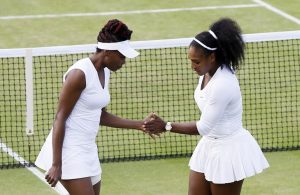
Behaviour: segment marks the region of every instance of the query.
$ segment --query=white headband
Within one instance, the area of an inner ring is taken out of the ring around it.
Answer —
[[[217,41],[218,39],[215,33],[211,30],[208,31]]]
[[[97,48],[107,50],[116,50],[118,51],[125,56],[129,58],[134,58],[138,56],[139,54],[139,52],[138,52],[131,47],[128,40],[124,40],[126,41],[116,42],[108,43],[98,42],[97,47]]]
[[[196,38],[192,39],[202,46],[207,49],[213,51],[217,49],[218,48],[212,48],[207,46],[203,43],[197,39]]]

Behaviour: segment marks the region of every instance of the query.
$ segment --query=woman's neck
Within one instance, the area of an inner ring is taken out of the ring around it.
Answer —
[[[212,69],[208,72],[208,74],[210,77],[214,77],[213,76],[217,70],[220,66],[219,67],[216,63],[216,65],[214,65]]]
[[[98,72],[104,69],[105,67],[105,65],[103,63],[103,57],[101,53],[102,52],[98,52],[98,54],[96,51],[96,53],[92,55],[89,57],[91,61],[95,67],[95,68]]]

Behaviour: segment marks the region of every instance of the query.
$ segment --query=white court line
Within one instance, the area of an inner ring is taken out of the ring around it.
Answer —
[[[290,15],[284,12],[277,8],[276,8],[269,4],[264,2],[265,1],[259,0],[254,0],[252,1],[266,8],[279,15],[283,16],[283,17],[292,21],[298,24],[300,24],[300,19],[299,19],[296,17]]]
[[[25,159],[11,149],[10,147],[6,146],[6,144],[2,143],[0,139],[0,148],[6,153],[12,157],[17,161],[23,165],[28,163]],[[35,175],[46,184],[49,186],[49,185],[44,178],[46,176],[36,168],[34,167],[28,167],[26,166],[24,167]],[[63,195],[68,195],[68,193],[62,185],[62,184],[58,182],[56,186],[57,187],[51,188],[54,189],[58,194]]]
[[[60,14],[53,14],[37,15],[33,15],[13,16],[0,16],[0,20],[4,20],[25,19],[38,19],[51,18],[72,17],[93,16],[100,16],[121,15],[137,14],[154,13],[174,12],[187,11],[194,11],[205,10],[226,9],[233,9],[246,8],[259,7],[262,5],[256,4],[246,4],[242,5],[237,5],[217,6],[209,6],[201,7],[181,8],[162,9],[150,10],[144,10],[124,11],[103,12],[87,13],[80,13]]]

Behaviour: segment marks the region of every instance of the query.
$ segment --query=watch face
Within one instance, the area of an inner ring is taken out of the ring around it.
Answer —
[[[166,125],[165,129],[168,131],[170,131],[172,128],[171,123],[169,121]]]

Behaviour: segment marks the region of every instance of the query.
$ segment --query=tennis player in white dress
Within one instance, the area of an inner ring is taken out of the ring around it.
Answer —
[[[265,168],[270,167],[255,139],[242,125],[242,97],[238,81],[235,72],[244,56],[244,44],[241,34],[241,30],[236,22],[228,18],[224,18],[212,24],[209,31],[202,32],[196,36],[190,45],[188,54],[191,61],[193,70],[200,76],[198,85],[193,96],[201,112],[200,120],[196,122],[187,122],[183,123],[173,122],[165,122],[159,116],[154,116],[154,119],[145,124],[146,129],[154,132],[167,131],[183,134],[200,134],[202,137],[195,149],[189,163],[190,168],[189,187],[189,195],[239,195],[241,191],[243,180],[246,178],[262,172]]]
[[[64,76],[64,81],[69,72],[73,70],[79,70],[83,72],[85,77],[86,87],[82,92],[73,109],[65,123],[65,133],[63,141],[62,156],[62,172],[61,179],[69,179],[89,177],[93,179],[98,178],[92,183],[94,184],[100,181],[101,170],[99,162],[97,146],[95,141],[98,131],[103,107],[104,108],[110,103],[110,96],[108,86],[110,74],[110,70],[108,68],[104,68],[105,78],[105,84],[103,88],[100,82],[97,72],[89,57],[84,59],[80,60],[70,67]],[[52,165],[53,154],[52,145],[52,136],[53,130],[51,130],[44,144],[35,164],[39,167],[45,170],[49,170]]]
[[[125,57],[134,58],[139,54],[130,45],[128,40],[130,40],[132,31],[121,21],[115,19],[109,21],[100,31],[97,39],[98,43],[96,52],[89,57],[80,60],[70,67],[63,77],[64,83],[60,96],[58,107],[53,127],[42,148],[35,162],[36,166],[48,172],[45,177],[50,186],[55,186],[59,180],[70,194],[95,195],[100,194],[101,180],[101,174],[102,172],[99,160],[96,139],[100,124],[105,126],[143,130],[142,126],[145,120],[130,120],[121,118],[107,112],[105,108],[110,103],[109,85],[110,71],[115,71],[121,68],[125,61]]]

